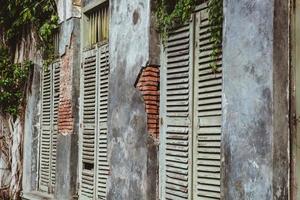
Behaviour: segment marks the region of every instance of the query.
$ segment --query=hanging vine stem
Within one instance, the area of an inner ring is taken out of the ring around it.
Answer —
[[[174,1],[162,0],[158,0],[156,11],[156,19],[158,31],[161,33],[163,43],[164,45],[166,41],[168,36],[169,31],[185,23],[189,20],[191,15],[194,11],[195,5],[200,2],[197,0],[178,0]],[[211,25],[209,29],[211,35],[210,39],[212,44],[212,52],[211,57],[214,62],[210,66],[213,72],[216,73],[218,68],[218,60],[221,54],[222,50],[222,34],[223,12],[223,0],[208,0],[208,18]]]
[[[210,31],[211,35],[210,39],[212,43],[213,47],[213,51],[212,52],[211,57],[214,62],[210,65],[212,69],[212,70],[215,74],[218,70],[218,61],[221,55],[222,51],[222,35],[223,15],[223,0],[210,0],[208,3],[208,17],[210,24]]]

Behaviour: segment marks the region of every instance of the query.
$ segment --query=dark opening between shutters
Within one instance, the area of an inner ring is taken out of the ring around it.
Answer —
[[[88,163],[83,163],[83,168],[87,170],[93,170],[94,168],[94,164]]]

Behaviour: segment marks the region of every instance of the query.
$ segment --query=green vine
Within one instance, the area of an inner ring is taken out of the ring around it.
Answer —
[[[163,0],[158,0],[156,11],[157,27],[163,39],[163,42],[165,42],[167,38],[168,34],[169,31],[174,28],[178,25],[183,24],[189,20],[195,5],[195,0],[177,0],[173,1]]]
[[[29,72],[33,68],[33,63],[28,60],[21,64],[19,63],[16,64],[11,62],[9,58],[9,53],[8,49],[4,49],[0,47],[0,85],[0,106],[1,112],[10,114],[17,117],[19,106],[22,102],[23,98],[23,90],[26,83]]]
[[[54,42],[52,37],[58,26],[58,19],[55,0],[42,0],[38,1],[34,0],[2,0],[0,8],[0,112],[6,114],[10,114],[14,116],[18,115],[25,98],[26,85],[30,72],[33,68],[33,62],[27,58],[21,63],[14,63],[15,57],[14,59],[15,52],[24,37],[33,33],[37,36],[37,44],[36,48],[41,50],[45,66],[51,63],[54,58]]]
[[[158,0],[156,11],[156,18],[158,31],[161,33],[163,43],[165,43],[168,36],[169,31],[187,22],[190,18],[194,10],[195,6],[204,0],[177,0],[173,1],[163,0]],[[217,67],[218,69],[217,62],[219,57],[222,51],[222,34],[223,12],[223,0],[207,0],[208,4],[208,13],[210,25],[209,32],[211,32],[211,36],[210,39],[213,45],[212,47],[213,49],[211,56],[214,61],[211,66],[213,72],[217,72]]]
[[[223,1],[221,0],[210,0],[208,3],[208,17],[210,24],[210,31],[211,35],[210,39],[213,44],[213,50],[211,56],[212,60],[214,61],[211,65],[212,70],[215,74],[218,70],[217,62],[222,52],[222,34],[223,14]]]

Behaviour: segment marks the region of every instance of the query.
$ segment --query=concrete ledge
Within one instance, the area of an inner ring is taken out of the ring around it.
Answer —
[[[33,192],[23,193],[21,195],[22,200],[54,200],[54,199],[53,195],[47,194],[37,191],[31,191]]]

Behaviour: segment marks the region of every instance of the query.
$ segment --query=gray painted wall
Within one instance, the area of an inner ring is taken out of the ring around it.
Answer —
[[[223,191],[224,199],[236,200],[243,199],[288,199],[289,140],[288,115],[288,74],[289,68],[288,55],[289,51],[288,42],[289,29],[288,24],[288,1],[272,0],[254,0],[250,1],[246,0],[235,1],[231,0],[224,0],[224,7],[225,20],[224,24],[223,63],[223,129]]]
[[[69,75],[72,80],[72,107],[73,105],[72,113],[74,120],[73,133],[69,135],[63,135],[59,133],[57,141],[57,155],[56,174],[56,178],[55,199],[60,200],[71,200],[76,196],[78,187],[78,154],[79,149],[78,145],[79,123],[79,104],[80,72],[80,64],[81,60],[80,53],[80,19],[76,18],[72,18],[61,24],[60,41],[60,54],[63,55],[68,49],[69,53],[63,56],[72,56],[68,67],[70,67],[72,74]]]
[[[144,103],[141,93],[133,86],[136,80],[140,71],[141,67],[146,65],[149,60],[150,38],[150,0],[110,0],[110,31],[109,35],[110,51],[110,64],[111,68],[109,86],[109,105],[108,128],[108,148],[109,154],[108,158],[110,166],[110,176],[108,182],[108,199],[113,199],[117,200],[122,199],[138,200],[147,199],[155,199],[156,179],[156,147],[147,132],[147,123]]]
[[[40,74],[42,69],[41,65],[40,65],[36,64],[32,76],[32,83],[31,87],[28,91],[27,99],[25,116],[24,133],[23,168],[23,176],[22,181],[23,193],[29,192],[36,189],[37,185],[37,170],[38,148],[38,136],[40,129],[40,81]],[[41,64],[41,58],[37,62]]]

